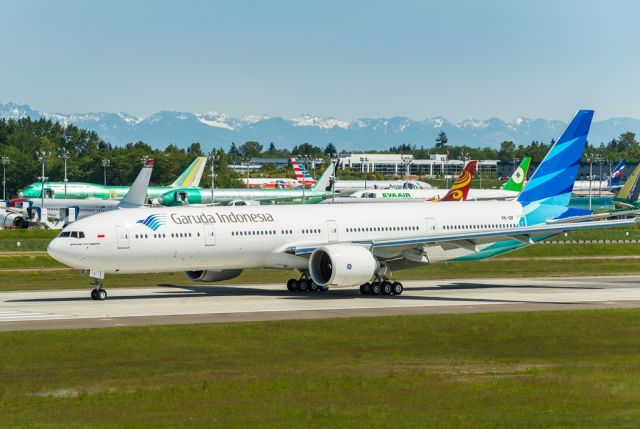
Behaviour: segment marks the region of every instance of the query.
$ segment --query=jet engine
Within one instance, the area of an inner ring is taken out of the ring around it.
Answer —
[[[4,212],[0,212],[0,226],[7,227],[23,228],[27,228],[29,224],[24,215],[16,213]]]
[[[191,271],[186,271],[185,273],[187,277],[191,280],[205,282],[214,282],[228,280],[236,277],[240,275],[242,271],[241,269],[228,269],[224,270],[213,270]]]
[[[359,285],[368,282],[379,268],[378,262],[367,248],[360,246],[348,244],[330,244],[316,249],[311,255],[309,263],[309,268],[310,274],[314,282],[320,286],[326,286],[341,287]]]

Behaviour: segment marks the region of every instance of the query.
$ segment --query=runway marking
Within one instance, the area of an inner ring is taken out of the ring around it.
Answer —
[[[43,320],[66,319],[71,319],[75,316],[60,314],[37,312],[18,310],[9,310],[7,311],[0,311],[0,322],[16,321],[27,320]]]

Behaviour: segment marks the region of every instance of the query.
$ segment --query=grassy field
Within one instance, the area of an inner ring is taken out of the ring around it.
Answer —
[[[547,427],[581,428],[590,427],[637,427],[640,416],[640,321],[638,310],[604,310],[596,311],[446,315],[102,329],[0,333],[0,427],[24,428],[43,427],[85,428],[138,427],[392,427],[506,428]]]
[[[466,262],[430,265],[396,272],[394,277],[400,280],[430,280],[460,278],[491,278],[553,276],[640,274],[640,261],[636,259],[620,259],[584,260],[576,259],[518,261],[502,260],[498,259],[476,262]],[[17,290],[62,289],[89,289],[89,279],[81,276],[77,270],[55,271],[30,271],[28,272],[0,271],[0,291]],[[183,273],[166,273],[162,274],[107,275],[104,288],[133,287],[145,287],[163,285],[207,285],[187,280]],[[238,278],[222,282],[220,284],[243,284],[284,283],[290,278],[300,276],[297,272],[285,270],[268,270],[252,269],[244,271]]]

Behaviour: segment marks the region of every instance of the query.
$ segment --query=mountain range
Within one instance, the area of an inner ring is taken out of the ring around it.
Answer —
[[[567,123],[557,120],[519,118],[509,122],[498,118],[483,120],[469,119],[455,123],[441,117],[416,120],[405,117],[377,118],[366,118],[348,121],[305,114],[292,118],[273,117],[264,115],[241,118],[232,118],[217,112],[197,113],[162,111],[143,118],[124,113],[79,113],[69,114],[41,112],[27,105],[11,103],[0,104],[0,118],[13,119],[28,117],[35,119],[46,118],[64,125],[73,124],[79,127],[95,131],[106,141],[117,146],[141,140],[157,148],[162,148],[171,143],[183,148],[194,142],[200,142],[205,149],[212,146],[228,148],[233,141],[238,145],[250,140],[259,141],[266,147],[271,141],[279,148],[290,148],[305,141],[321,147],[331,142],[340,150],[354,151],[361,150],[380,150],[404,143],[420,146],[431,147],[440,131],[448,133],[449,145],[498,148],[501,141],[508,140],[525,145],[534,140],[546,142],[558,137]],[[595,144],[609,141],[624,132],[630,131],[640,135],[640,120],[629,118],[613,118],[592,123],[589,140]]]

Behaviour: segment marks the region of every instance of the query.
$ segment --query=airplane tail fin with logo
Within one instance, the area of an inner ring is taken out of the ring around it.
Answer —
[[[477,162],[475,159],[467,163],[462,172],[445,196],[440,201],[462,201],[466,200],[472,181],[474,174],[476,170]]]
[[[521,192],[524,186],[526,180],[531,158],[527,156],[523,158],[520,164],[516,169],[510,178],[503,187],[503,190],[518,192]]]
[[[335,170],[335,166],[332,161],[317,181],[310,189],[321,192],[327,190],[331,183]]]
[[[292,155],[290,158],[296,177],[296,180],[303,186],[307,185],[312,185],[316,184],[316,180],[311,176],[304,166],[304,164],[300,162],[296,156]]]
[[[174,188],[182,188],[199,187],[201,178],[203,174],[207,159],[206,157],[199,157],[194,160],[170,186]]]
[[[543,160],[518,196],[516,200],[522,204],[524,214],[529,225],[541,223],[548,220],[571,215],[568,207],[580,164],[581,159],[587,143],[587,138],[594,112],[593,110],[579,110],[560,137],[550,149]]]
[[[154,162],[152,159],[148,159],[131,186],[129,190],[118,205],[118,207],[125,208],[139,207],[144,205],[146,201],[146,197]]]
[[[640,164],[638,164],[631,175],[627,180],[620,191],[613,200],[613,203],[616,207],[624,209],[634,208],[639,205],[640,191],[640,181],[638,180],[640,177]]]
[[[626,165],[625,160],[626,159],[622,159],[615,168],[608,179],[609,183],[608,182],[609,187],[619,187],[620,185],[620,180],[624,172],[624,169]]]

